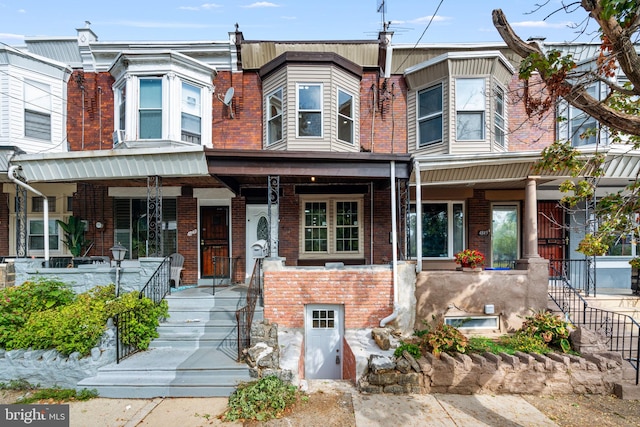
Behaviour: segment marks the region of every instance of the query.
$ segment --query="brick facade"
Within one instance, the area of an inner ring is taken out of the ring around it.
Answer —
[[[264,271],[264,318],[283,327],[292,328],[304,328],[304,308],[306,304],[339,304],[344,306],[344,325],[345,329],[378,327],[380,321],[393,311],[393,292],[392,271],[386,269],[358,270],[356,275],[353,270],[325,270],[305,268],[276,271]]]
[[[198,275],[198,267],[199,245],[197,233],[192,232],[198,229],[198,217],[197,200],[190,195],[183,195],[177,198],[177,242],[178,252],[184,256],[184,262],[182,276],[183,284],[192,284],[197,283]]]

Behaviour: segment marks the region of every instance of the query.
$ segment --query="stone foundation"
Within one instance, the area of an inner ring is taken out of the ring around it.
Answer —
[[[622,358],[618,353],[610,352],[594,353],[580,357],[572,355],[552,353],[547,355],[518,353],[512,356],[504,353],[498,355],[489,353],[468,355],[460,354],[451,355],[443,353],[439,359],[430,354],[415,361],[406,351],[402,358],[373,355],[369,358],[369,372],[361,378],[358,384],[359,390],[366,393],[391,393],[396,394],[415,393],[486,394],[533,394],[540,395],[563,394],[613,394],[614,385],[622,381]]]
[[[15,267],[13,262],[6,263],[0,263],[0,289],[2,289],[16,285],[15,284]]]
[[[250,377],[258,379],[268,376],[276,376],[283,381],[291,383],[293,378],[293,371],[280,368],[280,351],[278,341],[278,325],[274,323],[262,322],[253,324],[251,330],[251,347],[245,350],[244,355],[245,362],[250,366]]]

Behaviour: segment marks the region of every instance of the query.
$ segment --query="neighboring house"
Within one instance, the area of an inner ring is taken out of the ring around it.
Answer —
[[[455,270],[454,253],[467,247],[485,252],[489,267],[513,266],[517,259],[522,272],[502,272],[498,280],[512,286],[531,281],[539,286],[523,300],[509,301],[508,292],[495,301],[479,299],[466,308],[477,314],[487,302],[505,303],[490,330],[506,330],[515,326],[511,317],[545,306],[548,269],[540,256],[562,258],[570,255],[563,235],[546,219],[563,217],[556,192],[548,197],[542,190],[555,189],[565,173],[532,174],[541,149],[556,139],[554,116],[533,123],[526,116],[519,97],[524,89],[516,74],[517,58],[502,44],[392,46],[391,33],[381,32],[378,41],[250,41],[238,30],[221,42],[100,42],[90,28],[80,28],[76,38],[27,38],[25,51],[69,64],[73,72],[67,88],[67,150],[42,154],[15,154],[11,160],[26,182],[48,195],[59,187],[72,189],[66,209],[87,222],[87,238],[94,242],[88,255],[106,255],[116,242],[125,245],[129,261],[148,256],[166,256],[177,251],[185,256],[183,283],[211,286],[214,280],[248,281],[255,270],[254,243],[265,243],[269,254],[264,273],[264,317],[285,327],[306,329],[305,361],[310,363],[317,352],[330,355],[332,371],[308,375],[350,376],[343,330],[369,328],[394,321],[409,330],[428,317],[427,296],[440,317],[462,292],[447,296],[428,292],[429,284],[448,285],[448,280],[471,280]],[[16,228],[9,228],[10,239],[0,249],[16,256]],[[24,239],[27,256],[40,256],[34,235]],[[6,216],[16,216],[16,206],[7,206]],[[16,188],[5,185],[6,201]]]

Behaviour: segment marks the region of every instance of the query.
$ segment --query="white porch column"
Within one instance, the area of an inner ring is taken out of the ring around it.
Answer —
[[[524,219],[524,254],[523,258],[527,259],[532,258],[539,258],[538,249],[537,211],[537,186],[535,177],[528,177],[527,180],[525,190]]]

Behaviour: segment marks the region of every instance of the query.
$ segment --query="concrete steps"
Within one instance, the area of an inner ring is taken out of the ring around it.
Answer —
[[[81,388],[96,389],[101,397],[140,398],[163,397],[200,397],[229,396],[240,382],[250,381],[248,366],[237,362],[237,328],[235,318],[235,311],[246,304],[246,288],[238,286],[217,291],[215,297],[210,287],[187,289],[168,296],[169,316],[158,328],[159,337],[152,341],[148,350],[133,355],[117,364],[110,364],[100,369],[97,376],[83,380],[77,385]],[[257,305],[254,319],[262,320],[262,308]]]

